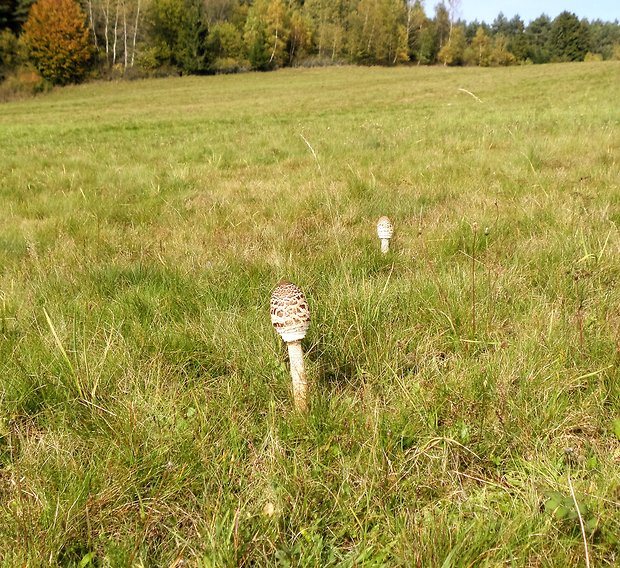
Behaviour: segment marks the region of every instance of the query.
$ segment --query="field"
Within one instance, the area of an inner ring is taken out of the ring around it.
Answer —
[[[339,68],[82,85],[0,107],[0,566],[37,566],[296,566],[303,567],[618,566],[620,556],[620,64],[609,62],[494,69],[412,68]],[[280,279],[289,279],[305,290],[313,322],[303,343],[311,391],[311,409],[306,415],[293,409],[286,347],[270,325],[268,298]],[[389,254],[381,255],[375,227],[379,215],[389,215],[397,230]]]

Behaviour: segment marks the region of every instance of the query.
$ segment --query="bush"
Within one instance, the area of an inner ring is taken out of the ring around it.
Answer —
[[[86,75],[93,60],[94,50],[90,42],[88,29],[85,20],[85,15],[75,0],[38,0],[32,7],[24,27],[24,39],[28,49],[29,57],[43,78],[53,84],[61,85],[81,81]]]
[[[584,61],[588,62],[603,61],[603,57],[601,54],[597,53],[587,52],[584,58]]]
[[[160,44],[149,47],[144,46],[137,52],[136,59],[136,64],[133,72],[145,77],[156,77],[179,76],[179,69],[170,63],[170,50],[166,45]]]
[[[218,57],[213,62],[211,66],[212,71],[217,74],[222,74],[235,73],[249,70],[251,66],[249,60],[240,60],[230,57]]]
[[[4,102],[10,100],[28,97],[44,91],[46,87],[45,81],[37,72],[31,69],[21,69],[8,75],[4,81],[0,83],[0,101]]]

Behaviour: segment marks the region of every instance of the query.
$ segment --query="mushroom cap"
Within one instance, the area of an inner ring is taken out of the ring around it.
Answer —
[[[285,342],[297,341],[303,339],[305,336],[310,324],[310,314],[307,301],[301,289],[294,284],[283,280],[274,290],[271,297],[270,306],[271,321],[274,327]]]
[[[392,238],[394,231],[393,224],[387,216],[383,216],[378,219],[377,225],[377,234],[380,239],[388,239]]]

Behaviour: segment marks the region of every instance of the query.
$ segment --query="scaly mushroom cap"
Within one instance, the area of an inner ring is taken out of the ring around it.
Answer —
[[[310,314],[308,304],[302,290],[293,283],[282,281],[273,292],[271,297],[270,306],[271,322],[276,330],[285,342],[297,341],[304,338],[309,327],[310,321]]]
[[[391,239],[394,231],[392,223],[387,216],[383,216],[378,219],[377,225],[377,234],[380,239]]]

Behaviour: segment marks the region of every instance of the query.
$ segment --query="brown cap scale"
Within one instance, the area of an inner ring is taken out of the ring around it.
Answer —
[[[389,251],[389,241],[393,236],[394,231],[393,224],[387,216],[383,216],[378,219],[377,225],[377,234],[381,242],[381,252],[385,254]]]
[[[287,344],[291,369],[295,404],[298,409],[303,410],[307,409],[307,382],[303,359],[303,352],[301,346],[301,341],[305,336],[310,324],[310,314],[307,301],[301,289],[290,282],[283,281],[274,290],[271,297],[270,306],[271,322],[276,330]]]

